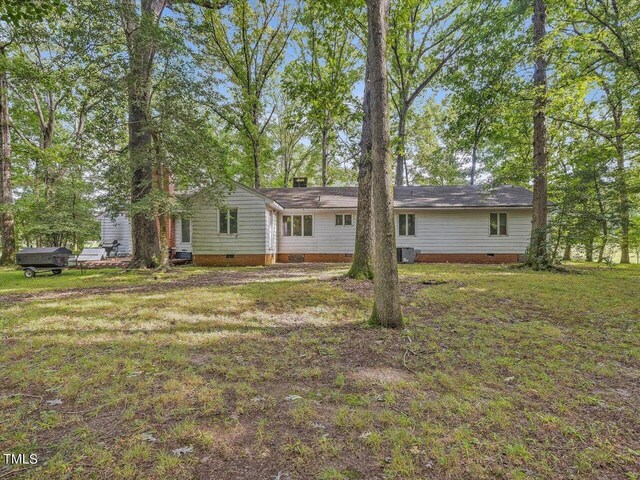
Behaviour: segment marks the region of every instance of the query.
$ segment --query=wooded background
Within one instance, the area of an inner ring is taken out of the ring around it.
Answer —
[[[167,192],[166,183],[171,174],[178,191],[206,189],[216,203],[232,178],[251,186],[291,186],[293,176],[307,176],[311,185],[356,185],[360,163],[367,29],[365,1],[345,0],[294,2],[287,0],[180,1],[142,0],[29,0],[0,0],[0,111],[1,171],[0,220],[4,262],[11,262],[14,245],[67,245],[76,249],[99,236],[95,214],[102,211],[130,213],[135,236],[158,217],[186,213],[189,207]],[[532,24],[534,0],[396,0],[390,4],[386,59],[388,75],[391,146],[396,184],[512,184],[532,187],[534,175],[533,117],[542,109],[546,115],[547,181],[552,208],[550,255],[555,258],[581,258],[591,261],[637,261],[640,256],[639,202],[640,66],[640,0],[546,0],[546,33],[536,41]],[[546,89],[534,81],[534,67],[541,58],[546,64]]]

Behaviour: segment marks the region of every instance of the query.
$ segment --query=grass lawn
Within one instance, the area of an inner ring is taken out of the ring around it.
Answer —
[[[640,479],[640,267],[597,268],[573,265],[571,273],[538,273],[497,266],[415,265],[401,267],[405,331],[386,331],[365,325],[371,306],[372,284],[343,279],[346,266],[326,265],[290,266],[261,269],[179,269],[167,274],[129,274],[115,271],[65,272],[60,276],[25,279],[20,272],[0,269],[0,453],[37,453],[38,465],[0,466],[0,478],[246,479],[581,478]]]

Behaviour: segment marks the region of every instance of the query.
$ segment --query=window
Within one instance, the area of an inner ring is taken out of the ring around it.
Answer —
[[[188,219],[183,219],[185,218],[181,219],[181,242],[184,243],[191,243],[191,221]]]
[[[219,209],[219,233],[224,234],[238,234],[238,208],[231,208],[229,209]]]
[[[304,231],[303,235],[306,236],[312,236],[313,234],[313,220],[311,215],[305,215],[304,217],[303,215],[304,227]]]
[[[292,223],[291,216],[283,216],[283,236],[290,236],[292,235],[292,231],[291,227]]]
[[[335,215],[335,225],[338,226],[352,226],[353,224],[353,215],[351,214],[339,214]]]
[[[282,229],[283,233],[283,236],[313,236],[313,215],[285,215],[282,217],[283,223]]]
[[[398,219],[398,232],[400,236],[415,236],[415,214],[399,214]]]
[[[490,236],[507,236],[507,213],[490,213]]]

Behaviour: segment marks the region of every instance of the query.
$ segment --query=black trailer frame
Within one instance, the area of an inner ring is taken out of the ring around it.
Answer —
[[[35,277],[38,272],[50,271],[53,275],[57,275],[62,273],[63,268],[47,268],[33,267],[29,266],[23,268],[24,272],[24,276],[27,278],[31,278]]]

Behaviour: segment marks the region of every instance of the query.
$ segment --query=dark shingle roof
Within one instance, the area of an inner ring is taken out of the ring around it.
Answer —
[[[526,188],[507,185],[501,186],[491,189],[481,186],[409,186],[395,187],[395,208],[453,208],[484,207],[531,207],[533,194]],[[283,188],[259,189],[259,192],[273,199],[285,208],[293,209],[298,208],[312,209],[323,208],[344,208],[355,209],[357,205],[358,187],[308,187],[306,188]]]

